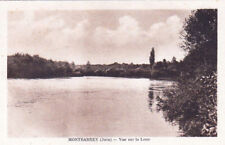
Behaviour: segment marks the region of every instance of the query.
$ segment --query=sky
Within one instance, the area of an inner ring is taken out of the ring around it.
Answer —
[[[84,11],[78,10],[42,11],[8,11],[8,56],[17,53],[27,53],[31,55],[37,55],[49,59],[73,62],[76,64],[86,64],[88,60],[93,64],[108,64],[116,62],[121,63],[134,63],[136,64],[149,63],[149,56],[153,46],[155,50],[155,57],[156,61],[161,61],[165,58],[167,60],[171,60],[173,56],[180,60],[185,56],[185,52],[178,46],[181,42],[179,37],[185,19],[190,14],[190,10],[88,10]]]

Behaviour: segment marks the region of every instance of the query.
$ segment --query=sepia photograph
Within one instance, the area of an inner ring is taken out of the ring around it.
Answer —
[[[36,137],[127,137],[133,136],[138,137],[217,137],[217,9],[123,9],[114,10],[106,9],[96,10],[11,10],[7,12],[7,92],[7,133],[9,137],[31,138]]]

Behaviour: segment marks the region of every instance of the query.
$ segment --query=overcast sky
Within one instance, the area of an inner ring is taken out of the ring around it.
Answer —
[[[77,64],[85,64],[88,60],[93,64],[107,64],[115,62],[136,63],[149,63],[149,55],[152,47],[155,48],[156,61],[159,61],[163,59],[171,60],[174,55],[178,60],[183,58],[185,53],[179,46],[180,41],[179,36],[179,32],[181,31],[184,19],[190,14],[190,11],[178,10],[174,11],[170,10],[90,10],[88,11],[10,11],[8,14],[8,54],[10,55],[18,52],[31,54],[32,55],[37,54],[45,58],[50,58],[54,60],[73,61]]]

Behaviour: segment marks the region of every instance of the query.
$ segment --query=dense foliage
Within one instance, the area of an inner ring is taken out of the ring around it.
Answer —
[[[163,111],[166,120],[174,123],[178,123],[179,128],[184,136],[217,136],[217,98],[216,91],[217,89],[216,74],[211,75],[198,77],[196,80],[188,80],[182,81],[173,89],[168,90],[164,92],[164,98],[158,98],[159,103],[158,104],[159,109]]]
[[[176,77],[179,72],[177,68],[178,64],[177,62],[159,62],[155,63],[151,68],[149,64],[132,64],[122,63],[124,64],[115,63],[107,65],[105,64],[102,65],[98,64],[92,64],[88,61],[86,65],[74,65],[74,63],[71,63],[59,61],[54,61],[45,59],[38,56],[37,55],[31,56],[27,54],[16,54],[8,57],[8,78],[46,78],[57,77],[80,76],[101,76],[124,77],[148,78],[165,79],[172,79]]]
[[[188,19],[186,19],[181,36],[183,40],[182,48],[188,52],[188,55],[184,58],[185,66],[185,70],[183,71],[187,71],[190,73],[201,65],[207,65],[211,71],[216,71],[217,67],[217,10],[211,9],[200,9],[202,10],[193,11],[191,15],[190,15]]]
[[[17,52],[17,54],[10,56],[8,56],[7,65],[7,77],[10,78],[43,78],[58,77],[62,77],[71,76],[72,74],[72,72],[75,66],[74,63],[69,64],[68,62],[56,61],[49,60],[42,58],[37,55],[31,56],[27,54],[18,54]]]
[[[201,10],[193,11],[192,13],[186,21],[184,25],[184,31],[182,35],[184,41],[183,43],[183,47],[188,53],[181,64],[181,74],[179,78],[178,82],[173,88],[168,90],[164,92],[164,97],[158,97],[158,109],[163,111],[165,118],[169,121],[173,123],[178,124],[181,131],[184,136],[217,136],[217,11],[208,9],[206,10]]]

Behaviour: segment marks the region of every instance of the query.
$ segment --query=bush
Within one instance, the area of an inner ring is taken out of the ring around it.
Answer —
[[[179,81],[178,84],[174,85],[174,88],[164,92],[164,97],[162,98],[157,97],[158,103],[158,110],[162,110],[166,120],[179,125],[179,128],[182,132],[182,136],[217,136],[217,77],[216,72],[212,74],[204,75],[199,76],[194,79],[186,79],[184,78]]]

